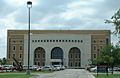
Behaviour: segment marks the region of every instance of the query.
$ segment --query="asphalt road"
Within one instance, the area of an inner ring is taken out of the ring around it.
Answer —
[[[35,78],[95,78],[92,74],[87,71],[83,69],[65,69],[67,70],[58,71],[51,73],[41,74],[37,74],[39,75]]]

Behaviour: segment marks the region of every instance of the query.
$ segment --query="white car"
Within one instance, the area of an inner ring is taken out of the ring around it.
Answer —
[[[97,71],[97,66],[96,66],[92,68],[90,68],[90,71],[93,72]]]

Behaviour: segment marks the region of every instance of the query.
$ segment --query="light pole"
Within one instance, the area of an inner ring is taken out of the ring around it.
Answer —
[[[30,10],[32,7],[32,2],[30,1],[27,2],[28,11],[29,15],[28,16],[28,64],[27,75],[30,75],[29,65],[30,63]]]

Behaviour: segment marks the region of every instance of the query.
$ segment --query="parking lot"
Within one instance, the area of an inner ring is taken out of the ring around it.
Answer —
[[[47,73],[41,74],[37,74],[37,77],[35,78],[95,78],[92,74],[87,71],[83,69],[65,69],[65,70],[53,72],[54,73]]]

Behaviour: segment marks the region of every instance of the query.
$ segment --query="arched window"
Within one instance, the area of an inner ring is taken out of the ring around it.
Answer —
[[[45,62],[45,52],[44,48],[40,47],[39,47],[35,49],[34,54],[34,64],[39,66],[43,66],[46,65],[42,63]]]
[[[69,57],[68,55],[69,59],[69,63],[68,63],[70,68],[80,68],[81,62],[81,53],[79,48],[75,47],[74,47],[70,49],[69,52]]]

